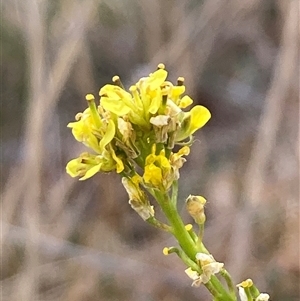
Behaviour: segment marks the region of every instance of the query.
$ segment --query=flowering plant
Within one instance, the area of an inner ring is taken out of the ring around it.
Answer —
[[[206,218],[204,209],[206,201],[204,197],[191,195],[186,200],[186,209],[194,220],[198,230],[194,230],[191,224],[185,225],[180,216],[177,209],[178,183],[180,176],[180,170],[190,152],[190,147],[193,142],[193,134],[207,123],[211,117],[210,111],[205,106],[197,105],[188,110],[187,109],[193,102],[191,98],[185,94],[184,78],[179,77],[175,86],[167,80],[167,72],[163,64],[159,64],[158,69],[147,77],[143,77],[126,91],[118,76],[113,77],[113,84],[108,84],[99,90],[100,104],[96,106],[95,97],[91,94],[85,95],[89,106],[83,113],[79,113],[75,116],[76,121],[68,124],[76,140],[81,142],[93,151],[93,153],[85,152],[68,163],[66,169],[69,175],[85,180],[100,172],[116,171],[122,178],[122,183],[128,194],[130,205],[145,221],[154,226],[168,232],[175,237],[178,242],[178,246],[164,248],[163,253],[167,255],[175,252],[186,266],[186,273],[193,281],[191,286],[199,286],[203,284],[210,292],[214,300],[225,300],[232,301],[237,300],[236,290],[230,275],[225,269],[223,263],[217,262],[204,245],[202,240]],[[268,294],[261,294],[250,279],[238,284],[239,297],[241,301],[264,301],[269,299]],[[149,195],[157,202],[169,223],[160,222],[155,216],[154,207],[150,204]],[[225,281],[226,285],[221,282],[222,277]]]

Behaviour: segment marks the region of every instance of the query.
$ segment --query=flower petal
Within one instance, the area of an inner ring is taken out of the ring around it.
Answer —
[[[186,95],[181,99],[180,99],[179,103],[179,107],[181,108],[185,108],[187,107],[193,103],[193,100],[187,95]]]
[[[117,115],[118,116],[123,116],[129,113],[131,109],[127,106],[119,99],[111,99],[107,97],[101,97],[101,104],[105,110],[109,111]]]
[[[211,118],[211,114],[209,110],[205,107],[200,105],[196,105],[198,106],[193,107],[190,112],[191,114],[191,122],[189,130],[192,135],[196,130],[197,130],[204,126],[209,120]]]
[[[87,170],[87,171],[84,176],[79,179],[81,181],[85,180],[92,177],[93,176],[97,173],[100,172],[102,164],[101,162],[100,164],[98,164],[94,166]]]
[[[81,174],[78,168],[78,167],[81,162],[81,158],[79,158],[81,157],[70,160],[67,164],[66,168],[66,172],[72,177],[76,177],[80,175]]]
[[[107,144],[109,144],[113,139],[115,135],[115,126],[114,122],[110,119],[108,122],[107,128],[106,129],[105,134],[101,140],[99,144],[100,148],[101,153],[102,152]]]
[[[158,69],[160,70],[157,70],[151,74],[150,73],[148,80],[147,78],[147,83],[150,89],[150,90],[154,90],[160,87],[166,79],[168,74],[168,72],[167,71],[163,69]]]
[[[116,163],[116,169],[117,173],[121,173],[124,169],[124,165],[122,160],[118,157],[117,156],[114,151],[112,147],[111,149],[111,153],[112,157]]]

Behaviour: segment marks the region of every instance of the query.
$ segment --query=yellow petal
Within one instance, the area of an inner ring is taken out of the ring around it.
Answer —
[[[145,171],[143,177],[146,183],[149,183],[157,187],[162,183],[162,173],[161,169],[154,165],[155,164],[152,164],[145,166]]]
[[[149,107],[149,109],[148,109],[151,114],[155,114],[158,110],[160,107],[162,102],[162,98],[161,93],[157,93],[157,95],[153,97],[151,103]]]
[[[123,99],[130,100],[131,98],[131,94],[123,89],[115,85],[108,84],[106,85],[100,89],[99,94],[101,97],[104,96],[109,98],[118,100],[119,99]]]
[[[115,135],[115,126],[114,122],[110,119],[108,122],[107,128],[106,129],[105,134],[101,140],[99,145],[100,147],[101,152],[102,152],[106,145],[110,143],[113,139]]]
[[[119,99],[111,99],[107,97],[101,97],[101,104],[105,110],[109,111],[117,115],[117,116],[121,116],[125,115],[129,113],[131,109],[126,105]]]
[[[157,160],[159,163],[161,167],[162,168],[163,168],[165,172],[169,171],[171,168],[170,162],[169,161],[164,155],[160,154],[161,155],[157,156]]]
[[[68,162],[67,166],[66,167],[66,172],[72,177],[76,177],[80,175],[80,170],[77,168],[79,167],[81,162],[81,158],[75,158]]]
[[[160,87],[166,79],[168,74],[166,70],[162,69],[158,69],[160,70],[157,70],[151,74],[150,74],[148,79],[147,80],[148,88],[149,86],[150,90],[154,90]]]
[[[181,148],[177,153],[178,156],[180,157],[184,155],[187,156],[185,155],[189,155],[190,151],[190,148],[187,146],[185,146]]]
[[[172,99],[174,97],[177,98],[182,94],[185,92],[185,86],[181,85],[183,86],[173,86],[171,96]]]
[[[99,93],[101,97],[101,103],[103,107],[107,110],[112,112],[118,115],[119,116],[126,114],[131,110],[135,110],[137,109],[132,97],[132,95],[121,88],[117,86],[113,85],[105,85],[100,91]]]
[[[124,169],[124,165],[121,159],[118,157],[117,156],[114,151],[112,147],[111,149],[111,154],[113,158],[116,163],[116,169],[117,173],[121,173]]]
[[[211,117],[211,113],[210,112],[207,108],[203,106],[198,105],[194,107],[193,107],[190,112],[188,112],[184,113],[185,116],[182,122],[180,131],[178,131],[176,137],[176,141],[181,141],[187,138],[193,134],[194,132],[202,127],[208,122]]]
[[[179,103],[179,107],[181,108],[185,108],[187,107],[193,103],[193,100],[187,95],[186,95],[181,99],[180,99]]]
[[[72,129],[72,133],[76,140],[80,142],[84,141],[83,140],[84,133],[86,130],[84,124],[82,120],[80,120],[78,121],[69,123],[67,126],[68,127]]]
[[[94,166],[87,170],[87,171],[84,176],[79,179],[80,181],[85,180],[92,177],[93,176],[97,173],[100,172],[102,163],[98,164]]]
[[[192,134],[197,130],[204,126],[209,120],[211,118],[211,114],[209,110],[205,107],[200,105],[196,105],[198,106],[193,107],[190,112],[191,114],[191,123],[189,128],[190,134]]]

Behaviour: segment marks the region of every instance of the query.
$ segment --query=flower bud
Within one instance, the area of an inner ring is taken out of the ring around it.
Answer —
[[[204,224],[204,223],[206,219],[204,211],[204,206],[206,202],[206,200],[204,197],[200,196],[196,196],[190,195],[186,200],[186,208],[189,214],[190,214],[197,224]]]

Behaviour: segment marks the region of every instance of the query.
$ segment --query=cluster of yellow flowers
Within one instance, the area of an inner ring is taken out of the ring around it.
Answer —
[[[92,149],[93,153],[82,153],[79,157],[72,160],[67,164],[67,173],[74,177],[79,176],[81,181],[87,179],[99,172],[107,172],[114,171],[131,180],[133,176],[137,175],[136,166],[140,167],[143,172],[139,182],[151,188],[168,191],[174,180],[179,179],[179,169],[186,160],[182,157],[188,155],[193,133],[207,123],[211,116],[208,109],[199,105],[194,106],[190,111],[184,111],[193,101],[188,95],[182,96],[185,92],[184,79],[179,77],[176,86],[166,80],[168,74],[163,64],[159,64],[158,69],[147,77],[142,78],[134,85],[130,87],[128,93],[124,88],[118,76],[113,77],[113,84],[108,84],[100,89],[100,103],[96,106],[95,97],[91,94],[85,95],[89,107],[83,112],[76,115],[76,121],[68,124],[71,129],[75,139]],[[185,145],[176,152],[172,151],[176,145]],[[124,184],[128,186],[128,182],[124,181]]]
[[[76,140],[82,143],[92,150],[92,153],[85,152],[68,163],[66,168],[69,175],[85,180],[100,172],[108,172],[115,171],[122,176],[122,183],[128,194],[131,207],[146,221],[154,226],[171,233],[178,241],[179,247],[164,248],[163,252],[166,256],[175,252],[188,268],[184,271],[193,281],[192,286],[205,285],[216,300],[223,300],[236,301],[235,289],[230,275],[224,268],[224,264],[216,261],[206,248],[202,241],[206,217],[204,212],[206,201],[204,197],[191,195],[186,199],[186,209],[197,225],[198,235],[194,232],[192,225],[185,226],[177,210],[178,181],[180,174],[180,169],[186,160],[184,156],[189,155],[194,133],[206,124],[211,117],[209,110],[199,104],[189,110],[187,109],[193,102],[189,96],[185,95],[184,78],[179,77],[176,86],[166,80],[168,74],[163,64],[159,64],[157,69],[147,77],[143,77],[126,91],[118,76],[113,77],[113,84],[107,84],[99,90],[100,101],[98,105],[93,94],[85,95],[89,106],[85,111],[76,115],[76,121],[68,124]],[[251,280],[247,280],[238,285],[240,300],[245,301],[251,300],[260,301],[267,301],[269,296],[258,291]],[[149,193],[156,200],[167,220],[167,224],[161,222],[155,218],[154,209],[151,205],[148,198]],[[226,289],[217,277],[223,277],[227,285]]]

